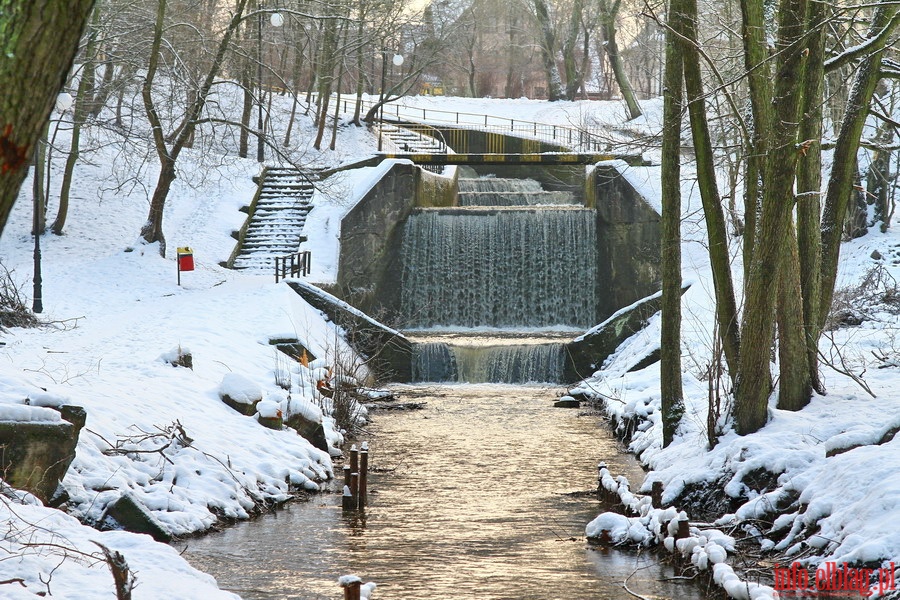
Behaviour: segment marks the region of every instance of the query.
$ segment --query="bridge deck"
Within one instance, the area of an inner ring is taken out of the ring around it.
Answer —
[[[503,164],[514,165],[537,164],[557,165],[562,164],[592,164],[603,161],[614,160],[622,160],[632,165],[645,165],[645,159],[639,155],[604,154],[592,153],[549,153],[527,154],[447,153],[380,153],[377,158],[384,159],[408,159],[416,164],[431,165],[468,165]]]

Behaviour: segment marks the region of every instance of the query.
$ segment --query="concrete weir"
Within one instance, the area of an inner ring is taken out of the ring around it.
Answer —
[[[586,332],[618,311],[659,291],[659,215],[622,174],[626,163],[615,161],[584,167],[570,167],[565,178],[558,169],[546,178],[533,166],[524,182],[520,173],[504,173],[502,167],[452,168],[449,175],[437,175],[410,164],[396,163],[342,221],[338,278],[334,293],[343,301],[409,335],[408,357],[394,352],[396,380],[444,381],[571,382],[587,375],[604,360]],[[517,343],[516,338],[528,334],[528,343]],[[639,303],[644,323],[647,304]]]

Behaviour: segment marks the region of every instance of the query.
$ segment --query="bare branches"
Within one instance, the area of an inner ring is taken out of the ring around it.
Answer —
[[[106,546],[98,542],[92,540],[101,550],[113,576],[116,592],[117,600],[131,600],[131,593],[135,586],[135,576],[130,570],[127,562],[121,553],[117,551],[111,550]]]

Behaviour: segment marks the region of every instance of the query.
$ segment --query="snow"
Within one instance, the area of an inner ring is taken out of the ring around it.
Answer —
[[[58,422],[62,420],[59,412],[51,409],[42,407],[10,404],[0,405],[0,421],[27,422]]]
[[[252,404],[262,399],[262,389],[260,385],[245,376],[238,373],[227,373],[223,378],[219,388],[219,392],[220,396],[227,396],[237,403],[246,404]]]
[[[343,441],[314,386],[340,351],[339,333],[285,284],[273,284],[269,275],[241,273],[220,268],[235,246],[230,234],[242,225],[259,167],[255,161],[230,158],[228,142],[184,151],[166,210],[167,257],[137,239],[157,167],[144,165],[139,146],[120,154],[108,131],[88,128],[83,138],[85,147],[100,147],[78,166],[66,235],[42,237],[45,314],[53,326],[2,331],[0,371],[0,420],[59,422],[55,408],[68,403],[85,407],[89,417],[64,484],[71,497],[67,514],[37,505],[27,496],[0,502],[9,533],[1,541],[10,559],[0,561],[0,580],[22,576],[27,586],[3,585],[4,597],[33,598],[52,572],[51,590],[56,597],[105,598],[112,594],[112,580],[93,540],[122,553],[138,577],[135,598],[236,598],[190,566],[169,547],[123,531],[100,532],[81,523],[99,523],[110,503],[129,492],[174,536],[203,532],[223,518],[247,518],[262,503],[287,501],[295,489],[314,490],[334,473],[331,458],[288,429],[272,431],[221,403],[220,393],[242,402],[260,400],[259,414],[300,414],[322,423],[333,446]],[[705,431],[708,391],[704,368],[711,356],[714,309],[700,204],[690,163],[683,165],[683,276],[694,283],[683,297],[684,388],[687,412],[673,444],[662,449],[658,365],[627,372],[660,339],[658,315],[577,389],[603,395],[610,415],[639,419],[629,447],[651,469],[640,490],[646,493],[652,480],[664,482],[664,502],[672,502],[688,485],[721,483],[739,507],[714,525],[743,528],[762,518],[774,521],[774,529],[763,534],[761,546],[794,555],[805,549],[803,561],[813,566],[827,560],[875,563],[900,562],[900,449],[898,440],[876,445],[898,423],[897,364],[880,368],[872,352],[895,358],[898,315],[879,307],[861,327],[835,331],[835,342],[879,398],[873,399],[848,378],[830,369],[824,374],[828,392],[795,414],[770,407],[770,423],[754,435],[736,436],[726,415],[716,423],[722,433],[716,446],[708,451]],[[609,128],[609,151],[632,154],[639,144],[621,131],[654,136],[660,129],[662,101],[644,102],[645,116],[628,122],[622,103],[411,97],[398,102],[440,122],[440,109],[475,126],[488,113],[499,119]],[[605,513],[587,525],[588,536],[607,529],[616,543],[660,544],[687,555],[698,568],[712,569],[714,578],[734,598],[771,598],[771,589],[742,581],[727,560],[736,540],[711,526],[691,526],[691,539],[677,541],[660,526],[678,517],[677,510],[653,508],[642,494],[607,472],[602,483],[635,509],[635,518]],[[394,163],[337,173],[318,186],[304,233],[313,256],[311,282],[330,283],[336,279],[340,221]],[[896,259],[874,261],[872,251],[894,258],[900,233],[875,231],[844,246],[838,285],[853,286],[877,263],[900,280]],[[30,279],[33,245],[29,196],[23,193],[0,240],[0,259],[22,286]],[[302,121],[298,154],[314,166],[333,166],[371,156],[375,141],[365,129],[343,128],[337,151],[308,152],[311,124]],[[320,359],[305,366],[290,362],[291,396],[275,384],[279,356],[269,340],[294,337]],[[616,162],[615,167],[658,210],[658,167],[632,167]],[[176,284],[175,246],[193,246],[196,269]],[[764,468],[776,476],[763,490],[751,486],[747,476]],[[190,347],[194,369],[172,368],[170,363]],[[51,175],[58,182],[63,158],[56,153]],[[237,100],[226,95],[213,105],[224,111]],[[734,274],[742,272],[740,252],[734,247]],[[50,543],[73,549],[63,558]],[[68,132],[60,131],[57,144],[67,146]]]

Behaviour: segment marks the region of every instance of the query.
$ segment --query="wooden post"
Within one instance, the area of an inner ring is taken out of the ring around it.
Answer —
[[[341,581],[340,585],[344,590],[344,600],[360,600],[361,586],[361,580],[355,578],[351,581]]]
[[[606,469],[606,462],[599,462],[597,466],[598,496],[598,500],[602,502],[606,500],[606,491],[603,485],[602,480],[602,474],[604,469]]]
[[[690,533],[689,526],[689,522],[687,518],[679,519],[678,524],[678,529],[674,539],[684,539],[689,537]]]
[[[343,489],[342,506],[342,511],[351,511],[355,509],[354,502],[355,498],[352,494],[349,486],[345,485]]]
[[[348,487],[350,486],[351,478],[351,473],[352,473],[350,465],[344,465],[343,469],[344,481],[344,485]]]
[[[359,453],[356,445],[355,444],[351,446],[350,453],[350,468],[352,473],[359,473]]]
[[[358,502],[358,506],[360,510],[364,510],[367,503],[367,483],[368,461],[368,442],[363,442],[361,451],[359,455],[359,479]]]
[[[353,498],[353,508],[354,510],[358,508],[359,488],[359,474],[360,473],[356,472],[351,473],[351,478],[350,491]]]
[[[651,494],[651,499],[653,507],[658,508],[662,508],[662,503],[663,485],[661,481],[655,481],[652,483]]]

